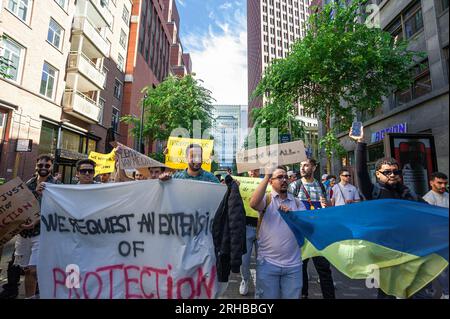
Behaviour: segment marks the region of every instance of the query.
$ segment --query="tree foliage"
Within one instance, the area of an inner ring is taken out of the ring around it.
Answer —
[[[410,83],[410,69],[414,62],[415,57],[420,57],[420,53],[408,50],[406,41],[395,41],[389,32],[359,22],[364,17],[363,10],[366,0],[356,0],[347,6],[344,0],[337,0],[327,5],[315,14],[311,15],[306,36],[296,42],[287,58],[276,60],[267,69],[253,96],[264,96],[267,92],[275,105],[279,100],[294,105],[298,102],[303,106],[306,112],[316,114],[324,125],[325,134],[319,144],[325,148],[329,166],[331,166],[331,157],[339,148],[336,137],[332,138],[333,133],[331,119],[339,119],[340,127],[348,130],[356,112],[367,112],[372,113],[382,104],[383,98],[395,90],[407,87]]]
[[[295,117],[296,113],[295,109],[290,101],[282,99],[277,99],[273,101],[269,100],[266,106],[262,108],[254,108],[251,115],[255,124],[252,133],[245,139],[244,147],[247,148],[250,144],[250,148],[279,143],[278,139],[276,140],[271,140],[270,131],[271,128],[276,128],[278,131],[278,135],[287,134],[291,134],[291,139],[294,140],[302,139],[304,136],[304,130],[303,123]],[[265,138],[262,136],[257,137],[261,128],[266,132]],[[259,143],[255,144],[255,143],[257,138]]]
[[[167,140],[174,129],[179,128],[183,128],[192,133],[193,129],[193,121],[197,120],[201,122],[201,129],[203,131],[211,127],[213,119],[211,115],[213,98],[210,91],[203,87],[200,80],[195,79],[193,75],[188,75],[182,78],[175,76],[170,76],[167,78],[155,88],[151,86],[144,88],[142,92],[147,96],[143,99],[144,113],[143,137],[152,140]],[[132,124],[131,132],[135,136],[139,136],[140,128],[140,119],[136,118],[131,115],[126,115],[120,119],[127,124]]]

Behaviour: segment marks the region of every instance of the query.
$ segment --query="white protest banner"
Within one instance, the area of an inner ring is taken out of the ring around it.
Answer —
[[[172,180],[165,182],[148,180],[146,181],[93,185],[47,185],[42,203],[40,250],[37,268],[41,298],[79,298],[83,299],[138,298],[180,299],[185,298],[215,298],[218,292],[214,248],[211,232],[212,222],[216,211],[226,191],[226,185],[184,180]],[[191,196],[196,193],[202,196]]]
[[[127,169],[132,169],[150,167],[165,167],[167,166],[149,157],[144,155],[139,152],[119,143],[115,143],[116,147],[116,153],[118,160],[119,168],[124,170]]]
[[[39,213],[40,209],[38,201],[22,180],[18,177],[0,186],[0,246],[6,243],[22,230],[19,226],[24,223],[29,224],[39,219]]]
[[[303,141],[294,141],[294,142],[270,145],[253,149],[240,151],[236,155],[236,161],[238,173],[241,173],[260,168],[268,168],[280,165],[285,165],[299,163],[307,159]]]

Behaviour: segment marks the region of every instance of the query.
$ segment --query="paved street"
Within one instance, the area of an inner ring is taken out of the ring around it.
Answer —
[[[376,289],[370,289],[366,288],[364,280],[352,280],[341,274],[340,272],[333,268],[332,271],[336,289],[336,298],[341,299],[374,299],[377,295]],[[239,287],[241,280],[240,274],[233,274],[231,275],[228,288],[223,298],[239,299],[254,298],[255,287],[254,279],[255,281],[255,271],[252,270],[253,281],[250,286],[248,295],[244,297],[239,294]],[[318,281],[318,275],[312,263],[308,263],[308,268],[310,276],[309,283],[309,299],[322,299],[322,294],[320,289],[320,285]],[[253,261],[252,268],[255,269],[255,264]]]
[[[333,267],[332,268],[333,278],[335,283],[336,291],[335,291],[337,299],[377,299],[377,289],[368,289],[365,284],[365,280],[353,280],[348,278]],[[239,293],[239,289],[241,278],[239,274],[232,274],[230,277],[229,284],[226,292],[222,298],[239,299],[253,299],[255,291],[255,262],[253,261],[251,266],[252,278],[252,282],[250,285],[248,296],[241,296]],[[319,282],[318,281],[318,275],[313,264],[308,262],[308,269],[310,277],[309,282],[309,299],[322,299],[322,295]],[[437,282],[433,282],[435,290],[434,298],[439,298],[441,295],[441,290]]]
[[[336,289],[336,299],[374,299],[377,295],[376,289],[370,289],[366,288],[364,280],[351,280],[332,267],[333,276]],[[250,284],[248,296],[241,296],[239,293],[239,287],[241,280],[240,274],[231,274],[227,290],[222,298],[229,299],[253,299],[255,291],[255,264],[254,258],[251,265],[252,281]],[[321,299],[322,296],[318,280],[318,276],[312,263],[307,265],[310,274],[309,287],[309,299]],[[0,291],[2,291],[1,287],[6,281],[6,274],[7,264],[10,259],[14,247],[11,241],[4,248],[0,264],[0,268],[4,270],[0,273]],[[440,294],[440,288],[436,283],[435,288],[435,298],[439,298]],[[22,283],[19,293],[19,298],[24,298],[24,286]],[[20,280],[23,284],[23,275]]]

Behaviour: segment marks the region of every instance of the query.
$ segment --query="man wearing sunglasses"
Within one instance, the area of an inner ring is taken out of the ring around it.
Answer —
[[[95,167],[96,163],[92,160],[88,159],[82,159],[77,162],[76,167],[77,173],[76,171],[76,176],[79,180],[79,184],[83,185],[86,184],[97,184],[94,180],[95,171]]]
[[[350,181],[351,175],[348,169],[340,169],[340,182],[332,187],[333,195],[331,199],[332,206],[341,206],[357,202],[361,201],[360,200],[359,192],[356,187],[351,184]]]
[[[250,200],[250,206],[255,210],[260,212],[259,224],[257,228],[258,251],[257,258],[256,281],[256,288],[255,297],[262,299],[298,299],[301,297],[302,283],[302,267],[301,250],[293,233],[287,224],[280,215],[280,210],[285,213],[291,211],[306,210],[303,203],[288,192],[289,178],[285,167],[280,166],[274,170],[272,174],[267,174],[258,186]],[[272,192],[266,195],[266,190],[269,183],[272,187]]]
[[[4,297],[15,298],[14,295],[17,297],[20,278],[20,269],[24,269],[25,279],[25,298],[31,298],[36,295],[37,285],[37,276],[36,267],[38,255],[40,228],[40,221],[30,224],[22,225],[22,230],[16,240],[15,244],[14,261],[8,271],[8,282],[4,287],[4,292],[2,292],[2,298]],[[54,178],[51,174],[53,170],[53,158],[49,155],[41,155],[37,158],[36,165],[36,173],[26,184],[33,193],[40,204],[46,183],[59,184],[60,182]],[[10,296],[3,296],[7,294]]]
[[[356,165],[356,176],[357,184],[363,197],[367,200],[388,199],[396,199],[416,201],[425,202],[422,198],[411,191],[408,187],[403,184],[402,171],[397,161],[392,158],[383,158],[377,161],[375,165],[375,173],[377,180],[375,184],[372,183],[368,172],[367,163],[367,145],[364,141],[363,133],[359,136],[352,136],[350,132],[350,137],[357,141],[357,145],[355,157]],[[378,291],[378,299],[395,299],[395,297],[386,295],[380,288]],[[419,291],[416,295],[423,295],[423,291]],[[360,132],[364,132],[362,128]]]

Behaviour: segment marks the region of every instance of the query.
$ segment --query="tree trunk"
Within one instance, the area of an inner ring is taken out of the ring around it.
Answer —
[[[331,128],[330,107],[327,107],[326,112],[326,130],[325,135],[329,133],[327,132],[330,132]],[[327,163],[326,166],[327,174],[331,174],[331,154],[330,156],[328,150],[326,150]]]

